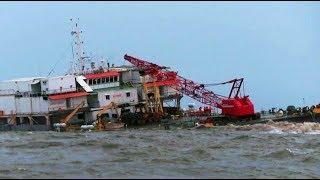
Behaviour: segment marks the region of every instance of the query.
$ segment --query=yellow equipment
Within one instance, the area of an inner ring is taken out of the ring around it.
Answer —
[[[163,110],[162,103],[160,97],[160,93],[159,86],[156,85],[154,79],[153,80],[152,84],[146,82],[146,78],[144,75],[142,78],[144,91],[144,95],[146,102],[146,109],[148,113],[154,113],[162,115],[163,114]],[[149,97],[148,95],[149,93],[153,95],[154,96]],[[148,86],[146,85],[149,84]]]
[[[11,111],[11,119],[9,123],[9,124],[13,125],[17,125],[16,120],[16,113],[13,113],[13,111]]]
[[[313,113],[318,114],[320,114],[320,107],[317,107],[313,109]]]
[[[66,117],[60,122],[67,124],[68,124],[71,119],[80,109],[81,108],[85,105],[85,101],[82,101],[81,103],[77,105],[75,109]]]
[[[73,116],[85,105],[85,101],[82,101],[82,102],[75,107],[75,108],[70,114],[60,121],[62,123],[57,123],[57,126],[61,127],[65,127],[67,129],[65,130],[70,129],[81,129],[77,126],[75,125],[73,126],[69,124],[71,123],[69,123]]]
[[[97,118],[95,128],[97,131],[112,130],[112,128],[120,128],[124,126],[123,122],[117,125],[116,125],[113,123],[108,123],[108,124],[102,119],[102,115],[106,113],[108,110],[112,108],[116,110],[116,109],[118,106],[113,102],[110,103],[102,107],[102,110],[99,111],[97,115]],[[118,117],[119,117],[118,111],[117,113]]]

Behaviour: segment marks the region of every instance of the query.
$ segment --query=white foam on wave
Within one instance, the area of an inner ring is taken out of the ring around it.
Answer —
[[[305,134],[315,135],[319,135],[320,133],[320,131],[318,130],[314,131],[306,132]]]
[[[251,130],[258,130],[264,131],[269,134],[306,134],[315,135],[320,134],[320,123],[308,122],[299,123],[281,122],[269,122],[266,124],[260,124],[250,125],[244,126],[238,129]]]
[[[320,131],[319,130],[306,132],[302,132],[301,130],[295,130],[297,131],[292,130],[288,131],[284,131],[280,129],[275,128],[275,129],[268,131],[266,132],[269,134],[300,134],[315,135],[320,135]]]
[[[267,131],[267,133],[272,134],[283,134],[284,132],[283,131],[276,128],[273,129],[269,131]]]
[[[294,131],[296,130],[290,130],[286,132],[289,134],[299,134],[304,133],[302,131],[298,130]]]

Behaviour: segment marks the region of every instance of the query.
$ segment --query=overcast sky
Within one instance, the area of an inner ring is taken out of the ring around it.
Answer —
[[[0,35],[1,75],[0,80],[4,80],[23,77],[47,76],[51,69],[57,63],[53,75],[62,75],[68,70],[68,66],[72,57],[71,42],[71,27],[70,18],[79,18],[84,35],[85,49],[89,55],[106,57],[112,63],[119,65],[125,64],[123,56],[127,54],[170,67],[184,77],[203,83],[216,83],[240,77],[245,77],[245,92],[254,103],[257,111],[274,107],[286,107],[290,105],[301,106],[305,97],[305,105],[319,104],[320,100],[320,85],[319,81],[320,57],[320,2],[314,2],[32,2],[0,2]],[[224,95],[228,94],[229,87],[212,87],[211,89]],[[184,98],[184,104],[191,102],[189,98]]]

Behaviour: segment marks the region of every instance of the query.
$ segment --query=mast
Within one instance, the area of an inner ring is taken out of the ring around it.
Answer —
[[[79,22],[79,18],[77,18],[77,21],[73,21],[75,20],[71,18],[72,19],[70,19],[73,24],[73,28],[71,32],[72,37],[73,35],[74,40],[72,48],[73,54],[73,61],[71,69],[72,72],[70,73],[77,74],[84,74],[85,68],[85,63],[89,57],[87,57],[85,52],[84,51],[83,43],[84,43],[81,36],[82,32],[82,30],[80,30],[78,20]],[[75,51],[75,55],[74,53]]]

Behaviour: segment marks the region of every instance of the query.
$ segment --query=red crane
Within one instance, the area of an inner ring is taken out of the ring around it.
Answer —
[[[249,96],[245,96],[241,97],[239,95],[240,89],[243,83],[243,78],[235,79],[225,82],[219,84],[233,83],[232,88],[229,94],[229,97],[219,95],[205,88],[204,84],[195,83],[194,81],[187,79],[177,75],[177,72],[172,71],[168,71],[166,67],[162,66],[152,63],[130,56],[126,54],[123,58],[135,66],[142,69],[144,73],[151,76],[155,81],[155,83],[150,83],[150,86],[156,85],[157,86],[169,86],[178,91],[204,104],[211,106],[216,107],[222,110],[222,114],[227,116],[238,117],[247,117],[255,115],[254,108],[253,104],[249,98]]]

